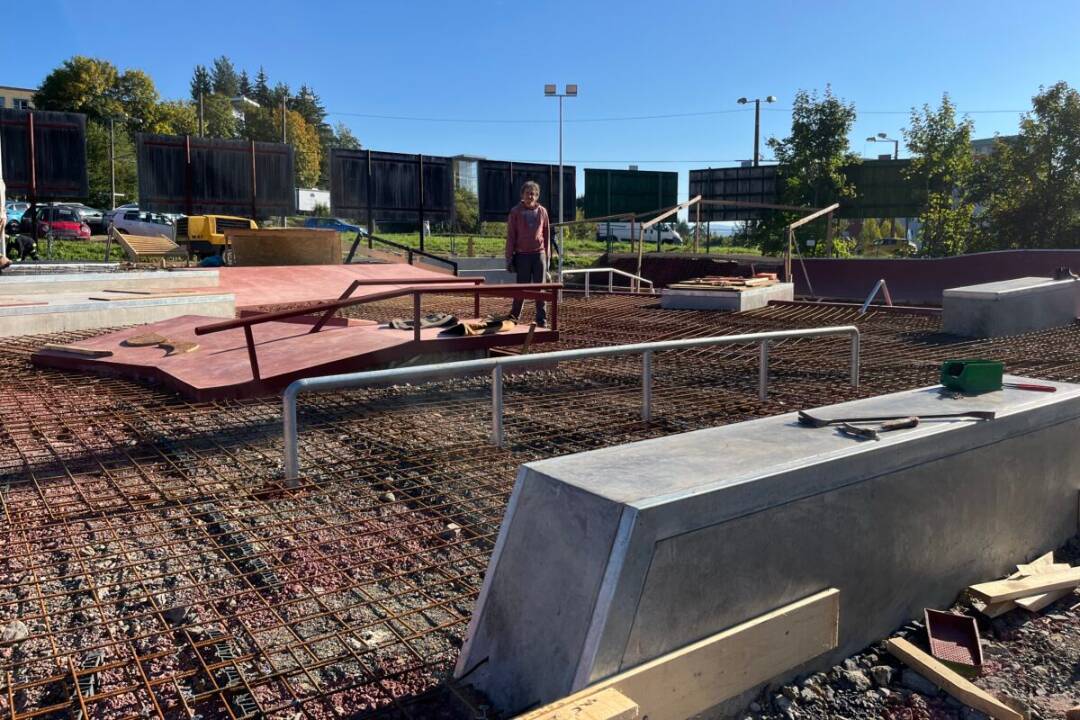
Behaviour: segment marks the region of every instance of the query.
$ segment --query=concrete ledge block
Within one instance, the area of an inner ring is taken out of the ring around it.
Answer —
[[[983,338],[1008,336],[1070,324],[1076,319],[1080,294],[1080,282],[1075,279],[1056,280],[1038,277],[1024,277],[1010,280],[949,289],[943,292],[943,329],[946,333],[967,337]]]

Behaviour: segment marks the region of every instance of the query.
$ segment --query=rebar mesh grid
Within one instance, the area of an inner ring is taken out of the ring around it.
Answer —
[[[655,299],[596,295],[587,300],[568,294],[561,316],[561,342],[541,350],[853,323],[862,328],[862,387],[847,386],[848,340],[834,337],[778,342],[771,349],[770,400],[756,400],[756,347],[721,347],[659,353],[654,360],[654,422],[640,421],[640,358],[593,359],[506,377],[506,449],[488,445],[489,389],[487,378],[306,396],[300,408],[302,485],[286,489],[281,478],[280,399],[195,404],[128,381],[32,368],[28,355],[45,342],[67,342],[103,331],[8,339],[0,344],[0,514],[0,718],[329,718],[374,714],[406,718],[451,717],[471,701],[447,680],[458,652],[516,473],[523,462],[934,383],[943,358],[980,356],[1004,360],[1010,371],[1055,380],[1080,380],[1080,325],[1005,339],[963,342],[941,334],[937,317],[876,310],[861,316],[847,307],[777,306],[740,314],[660,310]],[[408,308],[386,303],[355,308],[355,315],[384,319]],[[485,311],[505,310],[499,301],[485,301]]]

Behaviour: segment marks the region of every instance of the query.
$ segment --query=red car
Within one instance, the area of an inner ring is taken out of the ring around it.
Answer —
[[[73,208],[62,206],[36,206],[32,219],[29,212],[22,217],[21,224],[21,231],[26,234],[31,234],[33,230],[33,222],[37,223],[37,237],[45,237],[51,233],[54,238],[90,239],[91,235],[90,227],[80,220],[79,214]]]

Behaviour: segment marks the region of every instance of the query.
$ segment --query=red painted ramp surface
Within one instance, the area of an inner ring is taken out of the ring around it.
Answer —
[[[386,285],[368,285],[360,287],[353,294],[353,298],[409,285],[412,280],[453,282],[459,279],[453,276],[404,264],[359,264],[352,265],[277,266],[259,267],[219,267],[219,290],[234,293],[237,309],[318,302],[336,299],[355,280],[369,281],[386,280]]]
[[[77,342],[80,348],[112,351],[109,357],[96,358],[55,350],[39,350],[31,358],[39,366],[85,371],[161,384],[197,401],[254,397],[277,393],[298,378],[374,369],[392,363],[411,360],[417,356],[485,350],[492,347],[521,344],[529,326],[521,325],[508,332],[482,336],[464,337],[439,336],[440,329],[422,329],[420,343],[414,342],[412,330],[395,330],[363,319],[326,326],[317,333],[310,333],[311,325],[298,322],[267,322],[253,327],[261,379],[254,379],[243,329],[239,328],[196,337],[194,327],[220,322],[220,318],[189,315],[128,329]],[[170,340],[196,343],[200,346],[193,352],[170,355],[159,346],[133,347],[123,344],[128,338],[154,333]],[[537,328],[533,342],[557,340],[557,332]]]

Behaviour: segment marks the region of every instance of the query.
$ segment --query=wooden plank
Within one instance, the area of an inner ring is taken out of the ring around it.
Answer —
[[[1071,567],[1068,563],[1057,563],[1039,564],[1034,562],[1030,563],[1017,565],[1017,574],[1021,577],[1046,574],[1053,572],[1059,572],[1067,570]]]
[[[1031,612],[1036,612],[1052,604],[1060,599],[1069,595],[1074,592],[1074,588],[1066,588],[1050,592],[1018,599],[1014,601],[1016,605],[1025,609]]]
[[[1051,551],[1027,564],[1017,565],[1017,571],[1010,575],[1008,579],[1013,580],[1022,578],[1030,574],[1038,574],[1060,570],[1065,570],[1070,567],[1066,564],[1053,564],[1053,552]],[[977,601],[973,602],[973,607],[988,618],[995,618],[1018,607],[1018,601],[1007,600],[996,603],[985,603]],[[1028,569],[1032,572],[1025,574],[1021,569]],[[1033,596],[1041,599],[1043,595]]]
[[[42,347],[43,350],[50,350],[70,353],[88,357],[107,357],[113,354],[111,350],[72,345],[67,345],[59,343],[45,343]]]
[[[839,207],[839,203],[835,203],[825,208],[821,209],[795,221],[788,225],[788,230],[793,230],[817,219],[822,216],[837,210]]]
[[[889,652],[961,702],[998,720],[1024,720],[1022,715],[1002,703],[908,641],[900,638],[894,638],[885,641]]]
[[[1015,601],[1009,600],[998,603],[987,604],[975,601],[973,605],[975,609],[988,618],[995,618],[1017,608],[1017,605]]]
[[[750,620],[596,684],[562,700],[522,716],[522,720],[539,720],[550,716],[544,714],[576,702],[607,689],[614,689],[636,702],[642,716],[654,720],[682,720],[694,716],[771,679],[837,646],[839,615],[839,590],[828,589]]]
[[[549,706],[540,714],[531,713],[528,717],[537,720],[635,720],[640,716],[638,704],[613,688],[609,688],[572,702],[561,704],[557,707]]]
[[[219,290],[199,290],[197,291],[188,290],[184,291],[163,291],[153,292],[131,296],[92,295],[88,297],[89,300],[115,303],[141,301],[152,299],[193,297],[212,296],[230,294]]]
[[[987,582],[971,586],[969,590],[991,603],[1017,599],[1061,589],[1075,587],[1080,584],[1080,566],[1064,571],[1031,576],[1014,580],[1006,580]]]

